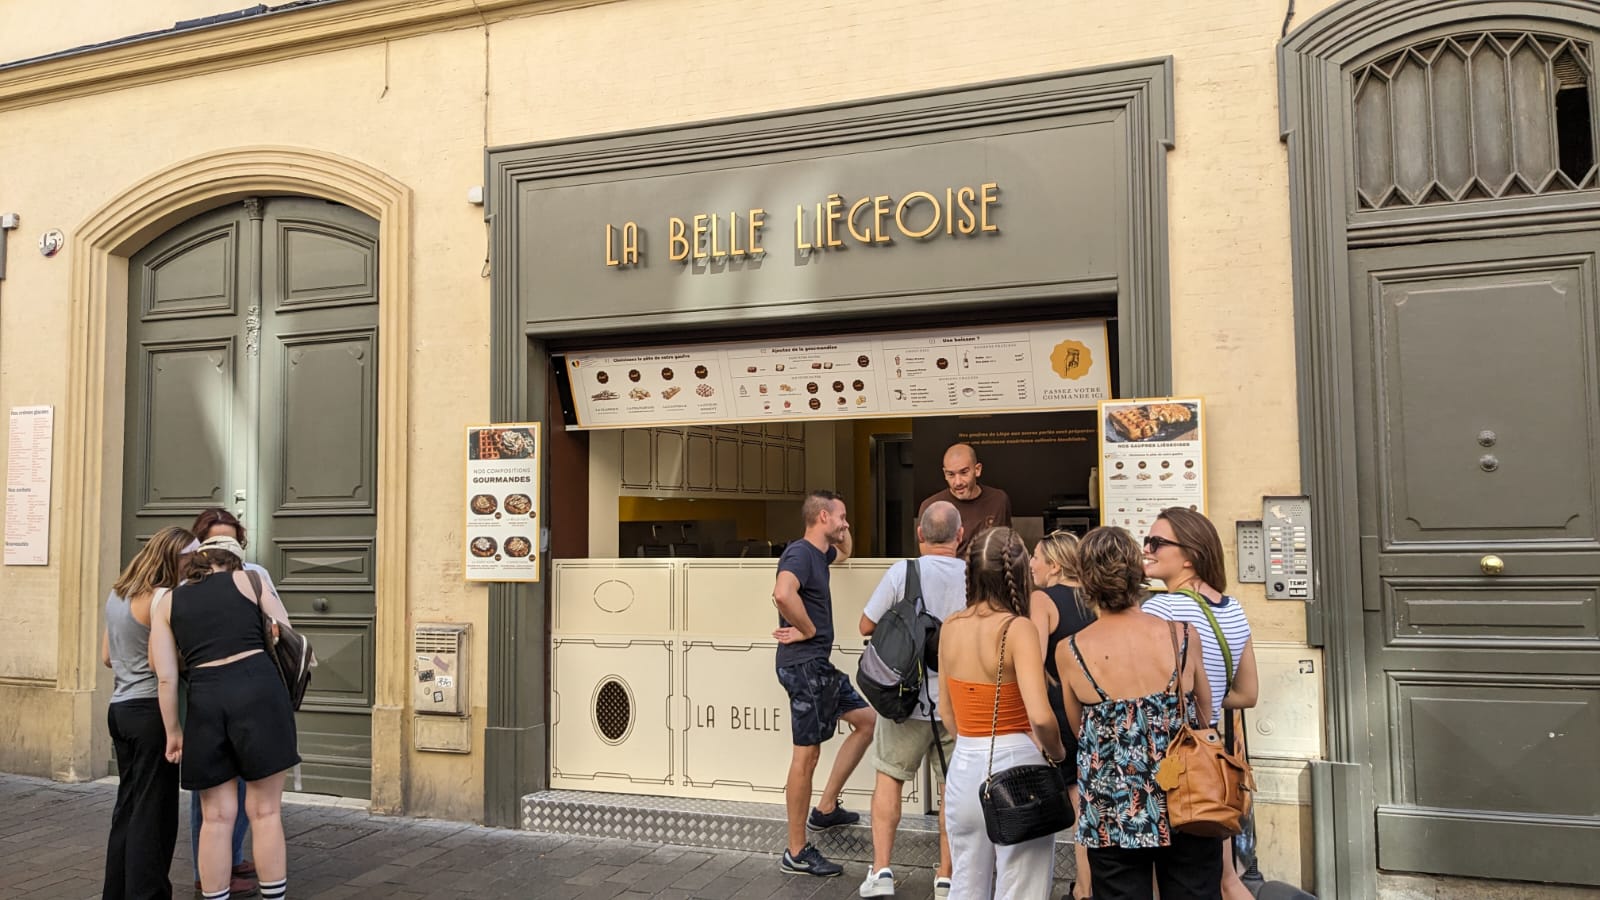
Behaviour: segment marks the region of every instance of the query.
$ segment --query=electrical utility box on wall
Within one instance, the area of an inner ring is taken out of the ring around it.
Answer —
[[[413,709],[417,714],[463,716],[468,709],[468,625],[424,624],[415,628],[413,639]]]

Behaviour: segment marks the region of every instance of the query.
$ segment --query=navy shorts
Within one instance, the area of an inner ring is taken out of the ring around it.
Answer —
[[[840,672],[827,658],[820,658],[777,668],[778,680],[789,695],[793,741],[794,746],[818,746],[835,735],[839,718],[844,714],[867,706],[844,673]]]

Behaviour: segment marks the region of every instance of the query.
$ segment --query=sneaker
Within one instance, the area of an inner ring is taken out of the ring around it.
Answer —
[[[785,872],[796,874],[807,874],[820,877],[834,877],[842,874],[843,867],[828,860],[809,842],[798,855],[791,854],[786,848],[779,867]]]
[[[934,883],[934,897],[938,900],[949,897],[952,882],[950,878],[946,877],[936,877]]]
[[[875,873],[869,868],[866,878],[859,888],[859,896],[865,898],[887,896],[893,896],[895,892],[895,885],[894,876],[891,869],[887,867],[879,870]]]
[[[837,827],[857,824],[860,820],[860,814],[846,810],[841,804],[837,804],[834,810],[830,813],[825,814],[814,808],[810,811],[806,823],[807,830],[811,832],[819,832]]]

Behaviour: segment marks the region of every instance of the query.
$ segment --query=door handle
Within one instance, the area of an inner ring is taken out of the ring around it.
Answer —
[[[329,601],[324,597],[317,597],[312,602],[312,606],[315,611],[321,613],[327,612],[329,607]]]
[[[1480,560],[1480,569],[1484,575],[1493,576],[1500,575],[1504,570],[1504,563],[1502,559],[1496,555],[1491,554],[1483,556]]]

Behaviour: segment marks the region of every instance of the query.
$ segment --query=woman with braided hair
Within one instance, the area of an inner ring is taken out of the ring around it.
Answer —
[[[941,630],[939,661],[941,720],[956,727],[955,750],[949,762],[944,808],[953,864],[951,900],[994,898],[1048,899],[1053,881],[1054,835],[1010,846],[996,846],[988,840],[978,790],[992,768],[995,772],[1021,765],[1059,764],[1066,754],[1047,693],[1039,633],[1029,617],[1029,599],[1032,592],[1028,551],[1015,531],[1005,526],[983,530],[967,547],[967,607],[946,619]]]

